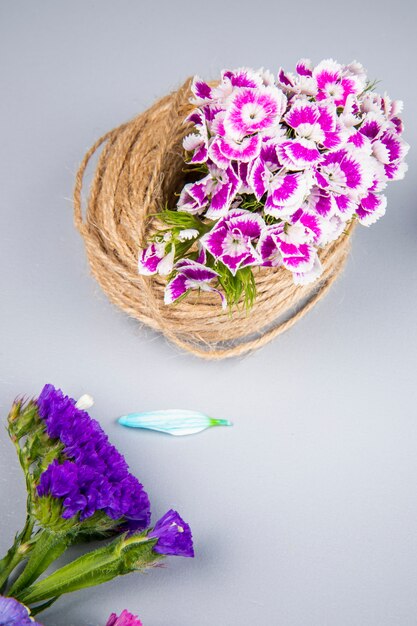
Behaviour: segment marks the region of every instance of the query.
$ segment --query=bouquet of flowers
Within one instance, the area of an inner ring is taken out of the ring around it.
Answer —
[[[3,613],[17,614],[16,622],[5,620],[5,624],[26,624],[37,614],[48,607],[63,594],[100,584],[134,571],[143,571],[160,563],[168,555],[194,557],[191,529],[175,510],[169,510],[152,528],[149,498],[141,483],[130,473],[125,459],[110,442],[98,422],[92,419],[82,406],[51,385],[46,385],[37,399],[26,402],[17,399],[8,416],[8,432],[16,448],[25,477],[27,489],[27,517],[23,530],[17,534],[13,545],[0,563],[0,593],[8,598],[0,600],[0,625]],[[86,553],[39,580],[53,562],[73,544],[94,539],[103,541],[103,545]],[[117,622],[114,614],[112,624],[135,624],[134,620]]]
[[[253,304],[256,294],[254,270],[260,267],[281,267],[292,273],[294,284],[305,284],[318,280],[322,271],[318,250],[337,239],[356,221],[368,227],[385,214],[387,200],[382,193],[388,181],[402,179],[407,168],[404,162],[409,147],[402,138],[403,126],[400,116],[403,104],[374,92],[375,84],[368,81],[364,68],[358,62],[342,65],[333,60],[323,60],[313,68],[309,60],[300,60],[293,75],[280,70],[276,78],[270,71],[243,68],[232,71],[224,70],[218,83],[210,84],[195,76],[192,87],[194,109],[185,121],[194,127],[183,140],[189,177],[180,194],[176,207],[167,208],[159,214],[162,225],[139,256],[139,273],[146,275],[159,274],[167,277],[165,304],[177,302],[194,289],[217,292],[223,306],[233,306],[243,300],[248,308]]]

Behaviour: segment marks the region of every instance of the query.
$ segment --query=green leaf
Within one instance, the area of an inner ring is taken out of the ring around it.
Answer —
[[[219,273],[219,282],[224,291],[228,304],[231,310],[234,306],[238,307],[241,303],[247,311],[252,307],[256,297],[256,285],[252,269],[249,267],[239,269],[234,276],[227,267],[218,261],[214,266],[215,270]]]

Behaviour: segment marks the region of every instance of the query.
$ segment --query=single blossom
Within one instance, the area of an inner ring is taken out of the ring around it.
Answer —
[[[385,214],[387,202],[386,196],[369,192],[366,196],[362,198],[356,210],[356,214],[358,219],[361,224],[368,226],[374,223]]]
[[[316,148],[333,148],[337,146],[341,140],[338,128],[338,119],[335,105],[328,104],[318,104],[305,100],[296,100],[288,112],[285,116],[285,120],[289,127],[293,129],[297,138],[310,142],[310,146]]]
[[[338,63],[332,59],[324,60],[315,67],[312,72],[312,76],[317,85],[317,93],[316,98],[318,101],[325,100],[332,100],[336,106],[344,106],[349,95],[351,94],[358,95],[363,91],[366,85],[363,72],[353,71],[347,67],[344,68]]]
[[[288,173],[284,170],[277,173],[270,182],[269,189],[265,202],[265,214],[280,218],[291,215],[299,209],[308,193],[312,183],[312,177],[309,171],[304,172]]]
[[[291,96],[295,94],[306,96],[315,96],[317,93],[317,85],[312,76],[311,61],[308,59],[302,59],[297,63],[296,70],[296,74],[289,73],[280,68],[278,72],[278,78],[277,83],[283,90]]]
[[[316,257],[316,252],[314,245],[321,238],[321,228],[318,217],[300,209],[292,217],[289,223],[282,222],[265,227],[258,242],[258,250],[264,266],[275,267],[282,265],[295,273],[308,272],[313,268]]]
[[[320,161],[321,157],[320,153],[314,142],[303,138],[299,138],[297,139],[291,139],[282,142],[277,145],[277,151],[280,162],[284,165],[287,170],[291,170],[298,171],[307,168],[316,164]]]
[[[126,610],[123,610],[121,614],[118,616],[114,613],[111,614],[105,626],[142,626],[142,622],[140,621],[138,617],[132,614]]]
[[[227,213],[236,195],[240,185],[240,181],[233,168],[221,169],[214,166],[209,166],[209,174],[199,181],[185,185],[181,193],[177,206],[178,210],[188,212],[192,214],[200,214],[204,212],[206,217],[210,219],[217,219]]]
[[[198,164],[206,162],[208,157],[208,144],[209,142],[207,124],[203,112],[196,110],[190,115],[188,117],[186,121],[190,123],[194,124],[194,131],[185,137],[183,141],[183,146],[186,151],[191,153],[190,163]]]
[[[224,126],[227,136],[239,141],[244,137],[259,132],[265,132],[269,131],[278,124],[286,108],[287,99],[283,92],[274,86],[255,88],[241,88],[234,93],[224,119]]]
[[[175,250],[174,246],[172,244],[170,251],[166,254],[166,242],[153,242],[145,249],[140,253],[138,263],[139,273],[145,275],[152,275],[158,273],[161,275],[168,275],[172,270],[174,260]]]
[[[218,221],[212,230],[201,238],[201,245],[213,256],[216,261],[221,261],[234,275],[240,269],[250,265],[255,265],[259,264],[259,257],[254,246],[254,242],[258,239],[265,225],[264,220],[258,215],[242,209],[232,209],[226,217]]]
[[[189,291],[195,289],[208,292],[214,292],[220,296],[223,307],[226,307],[226,301],[222,292],[212,285],[213,280],[218,279],[218,273],[214,270],[205,266],[203,263],[189,259],[185,259],[178,262],[174,267],[176,274],[172,280],[167,285],[165,289],[165,295],[164,300],[166,304],[170,304],[182,297]]]
[[[184,521],[176,511],[170,510],[157,522],[154,528],[148,535],[149,538],[157,539],[157,543],[153,547],[154,551],[161,554],[188,557],[194,557],[194,551],[190,526]]]

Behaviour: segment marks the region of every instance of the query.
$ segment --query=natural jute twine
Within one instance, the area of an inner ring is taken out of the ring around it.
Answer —
[[[305,286],[294,286],[290,272],[282,268],[255,270],[257,297],[251,312],[235,311],[232,317],[221,309],[218,296],[210,293],[192,293],[177,304],[166,306],[162,298],[166,280],[158,276],[147,277],[139,275],[137,267],[138,252],[146,243],[150,234],[158,225],[154,215],[168,203],[169,208],[175,206],[175,194],[182,189],[184,177],[182,139],[190,129],[183,122],[189,109],[190,79],[181,88],[158,101],[149,109],[132,120],[109,132],[98,140],[86,154],[77,173],[74,195],[75,223],[85,242],[88,258],[93,274],[111,301],[131,316],[155,330],[160,331],[177,346],[205,359],[220,359],[244,354],[261,347],[292,326],[324,296],[343,268],[349,251],[350,237],[344,234],[336,241],[319,252],[324,272],[318,284]],[[90,158],[102,146],[101,153],[92,183],[84,217],[81,196],[84,175]]]

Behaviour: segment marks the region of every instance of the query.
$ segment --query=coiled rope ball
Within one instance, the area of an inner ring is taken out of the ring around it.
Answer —
[[[251,311],[236,310],[231,314],[222,310],[217,295],[210,293],[191,293],[177,304],[165,306],[163,298],[166,281],[159,276],[142,276],[137,273],[138,254],[157,227],[156,213],[166,206],[175,207],[176,196],[184,184],[184,162],[182,139],[191,129],[183,120],[192,107],[189,102],[191,82],[189,78],[181,88],[159,100],[145,112],[101,137],[86,154],[77,173],[74,194],[75,224],[84,240],[92,273],[111,301],[129,315],[155,330],[162,332],[173,344],[200,357],[213,360],[242,355],[261,347],[293,325],[323,297],[342,270],[350,248],[350,237],[344,234],[336,241],[322,249],[319,254],[324,270],[320,280],[312,285],[294,286],[291,272],[281,268],[260,268],[254,272],[258,294]],[[101,146],[101,152],[92,182],[84,217],[82,206],[82,185],[88,162]]]

